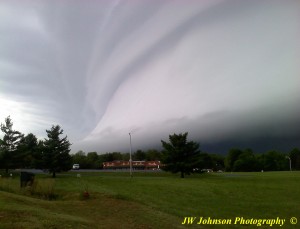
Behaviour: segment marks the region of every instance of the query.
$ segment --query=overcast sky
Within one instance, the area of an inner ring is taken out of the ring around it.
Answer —
[[[94,1],[74,0],[23,0],[0,0],[0,123],[10,114],[14,124],[14,128],[26,134],[31,133],[42,139],[46,137],[46,130],[57,124],[61,125],[72,144],[72,153],[78,150],[104,152],[129,151],[129,132],[132,133],[133,150],[153,148],[161,145],[160,140],[167,140],[169,134],[189,132],[189,139],[199,142],[203,151],[225,152],[232,147],[248,147],[258,151],[272,149],[289,150],[300,145],[300,0],[222,0],[105,0]]]

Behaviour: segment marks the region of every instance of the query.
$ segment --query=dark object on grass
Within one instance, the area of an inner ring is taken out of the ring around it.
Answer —
[[[36,176],[32,173],[28,172],[21,172],[20,178],[20,182],[21,188],[28,186],[32,186],[32,185],[34,181],[34,176]]]

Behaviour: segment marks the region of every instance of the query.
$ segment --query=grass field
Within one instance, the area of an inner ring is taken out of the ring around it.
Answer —
[[[238,228],[244,228],[245,225],[233,225],[235,217],[243,217],[247,219],[261,219],[278,218],[285,219],[284,228],[298,228],[299,224],[294,225],[290,223],[290,217],[297,217],[300,221],[300,172],[233,173],[196,174],[183,179],[178,176],[162,172],[156,173],[134,173],[134,177],[130,178],[128,173],[110,173],[99,172],[95,173],[81,173],[81,178],[75,173],[60,174],[55,180],[44,175],[36,176],[37,187],[40,187],[41,192],[53,192],[56,199],[52,201],[41,199],[45,196],[29,195],[29,191],[20,191],[18,177],[0,179],[0,220],[0,229],[5,228],[95,228]],[[199,217],[215,219],[232,219],[233,221],[231,225],[209,225],[197,224]],[[198,217],[193,225],[181,225],[185,217]],[[81,195],[86,188],[89,192],[90,198],[85,198]],[[249,224],[248,228],[257,227]],[[265,229],[271,226],[260,226]]]

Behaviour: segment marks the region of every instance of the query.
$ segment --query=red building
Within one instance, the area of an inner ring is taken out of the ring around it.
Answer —
[[[135,170],[159,170],[161,166],[161,165],[160,161],[132,161],[132,168]],[[130,169],[130,165],[129,161],[113,161],[111,162],[103,162],[103,169],[114,170]]]

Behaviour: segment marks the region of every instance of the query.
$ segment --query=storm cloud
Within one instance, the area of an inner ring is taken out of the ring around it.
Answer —
[[[300,146],[300,46],[299,42],[300,30],[300,2],[296,0],[255,0],[251,1],[233,0],[192,1],[176,0],[152,1],[148,0],[136,1],[132,0],[98,1],[67,0],[43,1],[33,0],[17,1],[0,1],[0,118],[2,122],[10,114],[15,128],[25,133],[34,133],[40,138],[46,137],[45,130],[56,124],[60,124],[72,143],[72,152],[79,150],[103,152],[112,151],[129,151],[129,133],[131,131],[134,149],[160,147],[160,139],[167,139],[169,134],[189,131],[189,138],[200,142],[203,150],[224,152],[232,147],[248,147],[257,150],[277,149],[288,150]]]

